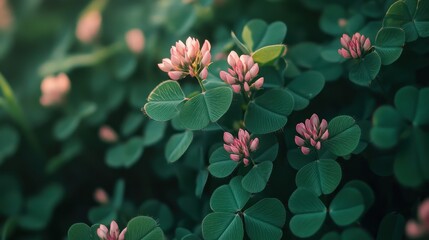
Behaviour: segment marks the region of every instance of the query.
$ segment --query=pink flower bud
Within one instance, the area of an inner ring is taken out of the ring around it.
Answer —
[[[205,66],[201,72],[200,71],[199,77],[204,80],[205,79],[207,78],[208,74],[207,66],[206,68]]]
[[[250,149],[252,152],[257,150],[259,143],[259,139],[257,138],[253,138],[255,139],[251,140],[250,145]]]
[[[296,145],[301,146],[303,146],[305,144],[305,140],[297,136],[295,136],[295,141]]]
[[[310,149],[306,147],[303,146],[301,147],[301,151],[304,155],[308,155],[310,151]]]
[[[262,77],[260,78],[253,83],[254,88],[258,90],[261,89],[264,83],[264,78]]]
[[[102,19],[101,14],[98,10],[94,10],[84,14],[79,20],[77,25],[76,32],[76,37],[83,43],[89,43],[93,41],[96,37],[101,27]]]
[[[405,228],[407,236],[411,238],[416,238],[421,237],[424,233],[425,231],[423,227],[419,225],[416,221],[412,220],[409,220],[406,225],[406,228]]]
[[[343,35],[340,40],[341,44],[344,47],[340,49],[339,48],[338,52],[342,57],[347,59],[350,58],[360,58],[370,50],[371,46],[370,40],[363,35],[360,34],[360,33],[356,33],[350,38],[347,34],[343,34]]]
[[[139,29],[132,29],[127,32],[125,37],[127,45],[131,52],[135,53],[133,54],[138,54],[142,52],[144,48],[145,40],[145,38],[143,32]]]
[[[104,125],[100,127],[99,132],[99,136],[101,140],[105,142],[112,143],[116,142],[118,139],[118,137],[116,133],[110,126]]]
[[[236,93],[240,93],[241,89],[240,85],[235,84],[230,86],[232,87],[234,92]]]
[[[45,106],[49,106],[59,104],[63,101],[64,97],[69,90],[70,90],[70,85],[71,87],[70,81],[67,75],[63,73],[60,74],[56,76],[57,77],[51,76],[47,77],[42,80],[41,87],[42,97],[41,95],[40,101],[41,105]]]
[[[183,77],[183,72],[179,71],[170,71],[169,73],[168,71],[168,76],[173,80],[178,80]]]
[[[105,204],[109,202],[109,197],[105,190],[101,188],[97,188],[94,193],[94,200],[99,203],[101,204]]]
[[[249,162],[250,161],[246,158],[243,158],[243,162],[245,166],[248,166]]]
[[[236,161],[236,162],[240,160],[240,156],[236,154],[230,154],[230,156],[231,160]]]
[[[228,132],[224,132],[223,139],[226,144],[232,144],[234,142],[234,138],[232,134]]]

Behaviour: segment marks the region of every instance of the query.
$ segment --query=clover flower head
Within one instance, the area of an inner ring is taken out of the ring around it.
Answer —
[[[210,42],[206,40],[200,50],[200,44],[198,40],[194,38],[188,37],[185,44],[181,41],[176,42],[175,46],[172,46],[170,52],[171,56],[169,60],[169,58],[164,58],[158,66],[162,71],[167,72],[169,77],[173,80],[178,80],[185,77],[189,75],[192,77],[198,77],[201,79],[206,79],[208,75],[208,71],[207,68],[211,61],[211,52],[210,54],[211,47]]]
[[[320,122],[317,114],[313,114],[310,119],[306,119],[304,123],[298,123],[296,126],[296,131],[301,136],[295,136],[295,143],[300,147],[302,154],[306,155],[310,153],[310,146],[318,150],[321,148],[321,142],[325,140],[329,137],[329,132],[327,128],[328,126],[327,121],[324,119]]]
[[[250,97],[252,89],[257,90],[261,89],[265,78],[261,77],[256,80],[255,79],[259,71],[259,67],[257,63],[255,63],[252,57],[248,55],[241,55],[240,58],[234,50],[227,57],[228,64],[232,67],[228,69],[228,72],[224,71],[220,71],[220,78],[227,83],[231,85],[232,88],[235,93],[240,93],[242,90],[249,97]]]
[[[101,224],[97,230],[97,234],[100,239],[101,240],[124,240],[125,238],[125,234],[127,230],[127,228],[123,229],[121,233],[116,222],[114,221],[112,221],[110,225],[110,232],[109,230],[105,225]]]
[[[360,58],[367,52],[368,52],[371,47],[371,44],[370,39],[359,33],[355,33],[351,38],[347,34],[343,34],[340,41],[343,48],[339,49],[338,48],[338,53],[344,58],[348,59],[351,58],[355,59]]]
[[[408,237],[413,238],[418,238],[429,234],[429,199],[427,199],[421,203],[418,209],[418,221],[413,220],[409,220],[406,225],[406,233]]]
[[[225,143],[224,148],[230,155],[231,160],[238,162],[241,160],[246,167],[249,163],[250,153],[256,151],[258,147],[259,143],[259,139],[257,138],[251,139],[249,134],[246,130],[240,129],[237,137],[235,138],[232,134],[228,132],[224,132],[223,139]]]
[[[40,101],[41,105],[45,106],[49,106],[59,104],[63,101],[64,97],[66,94],[70,89],[70,81],[67,75],[63,73],[60,74],[56,76],[49,76],[43,79],[41,84],[41,88],[42,96],[40,97]]]
[[[135,54],[138,54],[142,52],[144,48],[145,42],[145,38],[143,32],[139,29],[135,28],[137,29],[132,29],[127,32],[125,36],[125,40],[128,47],[131,52]]]

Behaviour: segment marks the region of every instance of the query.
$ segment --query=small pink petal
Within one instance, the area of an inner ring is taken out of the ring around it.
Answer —
[[[110,225],[110,236],[115,236],[117,238],[119,235],[119,228],[116,222],[114,221],[112,221]]]
[[[326,140],[329,136],[329,132],[330,131],[326,130],[321,137],[321,140]]]
[[[251,141],[250,146],[250,150],[252,151],[256,151],[258,147],[259,143],[259,139],[257,138],[255,138]]]
[[[204,66],[208,66],[211,60],[211,56],[210,52],[206,52],[203,56],[202,61],[201,59],[201,64]]]
[[[173,80],[179,80],[181,77],[182,79],[183,73],[184,72],[178,71],[170,71],[169,73],[168,71],[168,76]]]
[[[251,76],[251,78],[255,78],[257,75],[259,71],[259,67],[258,64],[254,64],[250,69],[249,72]]]
[[[240,160],[240,156],[236,154],[230,154],[230,159],[237,162],[238,161]]]
[[[243,158],[243,162],[245,166],[248,166],[249,162],[250,161],[246,158]]]
[[[243,87],[245,92],[249,92],[250,91],[250,87],[247,82],[244,82]]]
[[[231,146],[226,144],[223,145],[225,150],[226,151],[230,153],[232,153]]]
[[[232,144],[234,142],[234,138],[232,134],[228,132],[224,132],[223,137],[224,142],[227,144]]]
[[[241,89],[240,85],[234,84],[230,86],[232,87],[234,92],[236,93],[240,93]]]
[[[127,228],[124,228],[120,234],[118,240],[125,240],[125,235],[127,231]]]
[[[302,123],[298,123],[296,126],[296,130],[299,134],[303,136],[305,131],[306,131],[305,129],[305,125]]]
[[[316,149],[319,150],[320,150],[321,146],[321,142],[319,141],[318,141],[315,146]]]
[[[417,238],[423,235],[424,231],[425,231],[418,223],[413,220],[409,220],[407,223],[405,228],[407,236],[413,238]]]
[[[264,78],[262,77],[260,78],[253,83],[254,88],[258,90],[261,89],[264,83]]]
[[[313,147],[316,146],[316,142],[312,137],[310,140],[311,147],[312,145]]]
[[[310,153],[310,149],[306,147],[301,147],[301,151],[304,155],[308,155]]]
[[[236,52],[234,51],[230,51],[232,52],[228,55],[227,60],[228,64],[232,67],[235,67],[237,62],[239,62],[240,61],[238,56]]]
[[[429,198],[425,200],[420,204],[418,211],[419,220],[428,225],[429,226]],[[427,220],[428,222],[426,222]]]
[[[300,146],[304,146],[305,142],[306,141],[298,136],[295,136],[295,140],[294,138],[296,145]]]
[[[98,229],[97,228],[97,233],[98,237],[104,240],[105,239],[107,239],[107,236],[108,230],[106,226],[102,224],[101,223]]]
[[[208,71],[206,67],[204,68],[202,68],[204,69],[200,72],[199,77],[204,80],[205,79],[206,79],[208,75]]]

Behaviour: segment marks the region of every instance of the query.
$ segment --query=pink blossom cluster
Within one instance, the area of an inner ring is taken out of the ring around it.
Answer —
[[[340,41],[343,48],[339,49],[338,48],[338,52],[343,58],[350,59],[348,58],[353,58],[355,59],[360,58],[367,52],[368,52],[371,47],[371,44],[370,39],[359,33],[355,33],[351,38],[347,34],[343,34]]]
[[[169,77],[173,80],[178,80],[185,77],[189,75],[192,77],[198,77],[201,79],[206,79],[208,75],[208,71],[207,68],[211,62],[211,52],[210,54],[211,47],[210,43],[206,39],[203,45],[200,50],[200,44],[198,40],[194,38],[188,37],[186,41],[186,44],[181,41],[176,42],[176,45],[172,47],[170,51],[171,56],[169,60],[169,58],[164,58],[160,64],[158,64],[159,68],[163,71],[168,73]]]
[[[304,123],[300,123],[296,125],[296,131],[301,136],[295,136],[295,143],[300,147],[302,154],[306,155],[310,153],[310,146],[318,150],[321,148],[321,142],[329,137],[329,132],[327,128],[328,126],[327,121],[324,119],[320,122],[317,114],[313,114],[310,119],[306,119]]]
[[[105,225],[101,224],[97,230],[97,234],[100,239],[101,240],[124,240],[125,238],[125,234],[127,230],[127,228],[123,229],[121,233],[116,222],[114,221],[112,221],[110,225],[110,232],[109,230]]]
[[[40,97],[40,101],[41,105],[45,106],[49,106],[58,104],[62,102],[66,94],[70,89],[71,86],[70,81],[67,75],[63,73],[60,74],[56,76],[49,76],[43,79],[41,84],[41,88],[42,96]]]
[[[232,67],[228,69],[228,72],[224,71],[220,71],[220,78],[227,83],[231,85],[235,93],[239,93],[243,90],[246,95],[250,97],[252,88],[253,89],[257,90],[261,89],[264,82],[263,76],[256,80],[254,80],[258,74],[259,70],[259,67],[257,63],[255,63],[252,57],[248,55],[241,55],[240,58],[234,50],[227,57],[228,64]]]
[[[228,132],[224,132],[223,139],[225,143],[224,148],[230,155],[231,160],[238,162],[242,160],[245,166],[249,165],[250,152],[256,151],[258,147],[259,143],[259,138],[250,139],[250,135],[246,130],[240,129],[238,134],[238,138],[234,138],[232,134]]]
[[[418,238],[429,234],[429,199],[427,199],[421,203],[418,209],[418,217],[419,221],[411,220],[408,221],[406,225],[406,233],[408,237],[413,238]]]

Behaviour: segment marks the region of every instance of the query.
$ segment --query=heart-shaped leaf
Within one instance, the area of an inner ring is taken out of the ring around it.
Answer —
[[[369,86],[372,81],[378,74],[380,70],[381,66],[381,60],[379,54],[375,51],[368,54],[363,58],[353,60],[349,73],[349,79],[354,83],[361,86]]]
[[[53,133],[56,139],[60,140],[64,140],[71,136],[75,131],[78,127],[80,123],[80,118],[77,116],[72,115],[74,116],[67,116],[59,120],[55,125],[53,129]]]
[[[383,27],[396,27],[401,28],[405,31],[406,37],[407,42],[415,41],[419,37],[429,37],[429,19],[428,14],[429,4],[425,1],[419,0],[421,1],[398,1],[391,5],[387,12],[383,22]]]
[[[143,140],[138,137],[133,137],[126,142],[122,144],[116,146],[108,150],[106,156],[106,164],[111,167],[115,168],[122,167],[126,167],[126,168],[130,167],[137,162],[140,157],[143,153],[144,149],[143,144]]]
[[[327,210],[325,206],[321,200],[317,196],[314,192],[305,189],[299,188],[293,192],[289,199],[288,205],[290,210],[294,215],[290,221],[289,225],[291,230],[294,235],[303,238],[309,237],[313,235],[320,229],[324,222],[326,217]]]
[[[399,240],[403,239],[404,232],[405,226],[405,220],[403,216],[401,214],[392,212],[383,217],[383,218],[379,226],[377,234],[377,240]]]
[[[345,184],[343,188],[351,187],[359,191],[364,200],[365,210],[368,210],[372,205],[374,203],[375,197],[374,193],[370,186],[364,182],[359,180],[352,180]]]
[[[255,193],[260,192],[265,189],[267,183],[271,174],[273,166],[272,162],[266,161],[259,164],[254,165],[250,171],[243,177],[242,181],[242,185],[245,190],[251,193]]]
[[[344,240],[371,240],[373,239],[371,235],[365,230],[361,228],[357,227],[352,227],[343,231],[341,235],[341,239]]]
[[[125,236],[126,240],[145,240],[164,239],[164,235],[163,232],[155,220],[149,217],[145,216],[140,216],[132,219],[128,222],[127,226],[127,230]]]
[[[411,187],[416,187],[420,185],[425,181],[429,181],[429,161],[426,160],[429,158],[429,148],[426,146],[429,146],[429,134],[419,128],[412,128],[411,134],[407,140],[403,142],[403,144],[396,154],[394,165],[394,172],[395,176],[399,182],[403,185]]]
[[[241,218],[237,212],[237,214],[233,213],[217,212],[208,214],[203,220],[202,225],[202,231],[204,239],[209,240],[220,240],[239,239],[243,239],[244,235],[243,224]]]
[[[372,122],[373,126],[370,132],[370,138],[372,143],[376,146],[383,149],[387,149],[393,147],[398,143],[400,134],[404,125],[402,118],[396,109],[390,106],[381,106],[375,111],[373,115]]]
[[[75,223],[69,228],[68,233],[68,240],[98,240],[99,238],[96,232],[99,226],[98,224],[94,225],[91,227],[83,223]]]
[[[249,208],[243,213],[245,224],[246,232],[251,239],[259,240],[268,239],[281,239],[282,235],[283,235],[282,228],[285,223],[286,217],[286,213],[285,209],[283,205],[278,199],[272,198],[265,198],[255,204]]]
[[[256,98],[248,104],[248,108],[245,114],[244,121],[246,126],[252,133],[257,134],[263,134],[275,131],[281,129],[285,125],[287,121],[287,117],[292,111],[294,107],[294,101],[292,96],[287,92],[283,90],[279,89],[273,89]]]
[[[259,19],[255,19],[248,22],[244,27],[242,31],[241,35],[243,42],[247,49],[253,52],[263,47],[276,44],[280,44],[283,40],[286,35],[287,29],[286,25],[282,22],[274,22],[268,25],[267,23]]]
[[[338,226],[344,226],[349,225],[354,222],[357,221],[364,211],[365,207],[363,198],[359,190],[349,187],[342,189],[335,197],[332,201],[329,207],[329,212],[332,219]]]
[[[23,206],[23,197],[21,192],[21,188],[16,178],[6,174],[2,174],[0,177],[0,214],[3,216],[13,216],[19,214]]]
[[[185,132],[177,134],[171,136],[167,143],[165,150],[165,154],[167,161],[171,163],[177,161],[186,151],[192,142],[193,138],[193,132],[191,131],[185,131]]]
[[[139,212],[143,215],[149,216],[155,219],[159,222],[159,226],[165,231],[167,231],[172,227],[174,222],[174,218],[172,213],[169,207],[165,204],[154,199],[147,199],[140,207]]]
[[[225,114],[229,108],[231,104],[232,98],[232,91],[230,87],[218,87],[216,88],[210,89],[193,97],[182,106],[179,117],[181,122],[185,128],[193,130],[199,130],[207,126],[211,122],[215,122],[221,118]]]
[[[143,142],[144,146],[151,146],[159,142],[164,136],[167,126],[166,122],[161,122],[153,120],[150,119],[145,126],[143,132]]]
[[[222,178],[230,175],[235,169],[238,166],[239,162],[236,162],[232,160],[231,159],[228,152],[226,152],[224,148],[220,147],[213,152],[209,160],[210,164],[208,167],[209,172],[214,176],[220,178]]]
[[[342,177],[342,173],[340,165],[336,161],[329,159],[320,159],[312,162],[301,168],[298,172],[296,176],[296,183],[297,187],[307,189],[316,193],[319,197],[322,193],[326,195],[332,193],[336,189],[340,182]]]
[[[426,104],[429,102],[429,88],[424,88],[419,90],[412,86],[407,86],[402,88],[396,93],[394,102],[396,108],[403,117],[413,123],[414,126],[420,126],[424,125],[429,124],[429,109]]]
[[[20,139],[20,135],[18,133],[13,127],[7,125],[3,125],[5,126],[0,127],[0,166],[6,158],[14,154],[16,151],[18,147]]]
[[[157,121],[166,121],[171,119],[175,117],[179,112],[185,100],[185,95],[177,81],[167,80],[158,85],[148,96],[148,101],[144,106],[144,110],[147,115],[151,118]]]
[[[210,200],[210,206],[213,211],[218,212],[227,212],[234,213],[241,210],[245,205],[250,198],[250,193],[243,188],[241,184],[242,180],[242,176],[237,176],[232,179],[228,185],[223,185],[219,187],[214,191]]]
[[[391,27],[381,28],[377,34],[375,42],[375,48],[380,57],[382,65],[387,65],[391,64],[399,58],[402,52],[402,49],[405,42],[405,32],[400,28]]]
[[[329,137],[324,144],[329,151],[338,156],[344,156],[349,154],[353,152],[358,145],[360,140],[361,132],[360,128],[352,117],[344,115],[333,118],[328,125]]]
[[[18,218],[18,222],[19,226],[25,229],[32,230],[40,230],[46,227],[50,220],[52,215],[55,208],[60,202],[64,195],[64,190],[62,186],[58,184],[54,183],[47,186],[40,192],[36,195],[29,198],[26,204],[26,209],[25,213]]]
[[[294,111],[305,109],[309,104],[310,100],[319,94],[323,88],[325,84],[325,80],[323,75],[318,72],[314,71],[309,71],[304,73],[303,73],[293,80],[286,86],[286,90],[293,96],[294,100]]]
[[[263,47],[255,51],[252,55],[252,57],[254,61],[262,66],[265,65],[273,64],[275,61],[286,53],[286,46],[282,44],[277,44],[279,45],[271,45]]]

